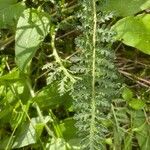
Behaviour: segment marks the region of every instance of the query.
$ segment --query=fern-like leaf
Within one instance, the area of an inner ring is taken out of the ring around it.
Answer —
[[[82,24],[82,27],[79,27],[82,29],[83,33],[77,40],[76,44],[78,48],[82,50],[80,55],[80,62],[76,66],[80,66],[80,68],[84,68],[81,73],[79,70],[79,76],[83,78],[75,84],[73,93],[74,101],[74,107],[76,111],[76,115],[74,117],[77,122],[76,126],[79,130],[79,134],[82,138],[81,144],[83,149],[92,150],[97,150],[104,149],[105,145],[105,139],[108,132],[107,126],[103,123],[107,121],[112,118],[110,118],[110,113],[111,103],[113,98],[116,94],[117,88],[121,85],[117,82],[118,78],[114,63],[113,63],[115,56],[113,51],[111,47],[113,40],[113,33],[104,22],[110,20],[110,14],[105,14],[102,12],[97,11],[97,4],[98,0],[81,0],[82,8],[78,15]],[[99,21],[103,18],[107,18],[101,21]]]

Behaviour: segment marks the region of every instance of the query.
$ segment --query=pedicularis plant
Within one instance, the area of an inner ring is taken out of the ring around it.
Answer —
[[[0,0],[0,95],[0,149],[32,149],[55,150],[130,150],[134,149],[149,150],[150,141],[149,112],[149,91],[150,87],[149,74],[150,70],[149,66],[150,42],[150,30],[149,26],[150,18],[149,12],[150,4],[149,0],[114,0],[36,0]]]

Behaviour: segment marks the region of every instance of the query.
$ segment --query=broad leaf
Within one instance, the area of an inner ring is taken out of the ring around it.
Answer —
[[[1,139],[0,144],[0,150],[5,150],[7,146],[9,147],[6,149],[11,149],[11,146],[14,139],[14,137],[12,137],[12,140],[9,145],[10,146],[7,145],[10,139],[10,137],[9,136],[5,136]]]
[[[147,0],[141,7],[142,10],[149,9],[150,9],[150,0]]]
[[[118,21],[113,27],[113,28],[116,32],[117,33],[116,38],[117,40],[121,40],[124,44],[134,47],[145,53],[150,55],[150,14],[144,14],[134,17],[127,17]]]
[[[104,2],[102,2],[102,6],[99,7],[102,7],[103,10],[110,12],[112,12],[112,11],[119,16],[126,16],[133,15],[137,13],[142,10],[141,7],[141,6],[145,4],[148,0],[108,0]]]
[[[75,126],[75,120],[71,119],[73,118],[68,118],[64,120],[63,120],[60,124],[59,126],[63,135],[63,137],[65,140],[66,141],[67,141],[70,146],[70,150],[71,149],[75,150],[80,149],[80,144],[81,138],[80,140],[77,134],[77,128]]]
[[[133,96],[133,92],[128,88],[124,88],[122,95],[123,99],[127,101],[131,100]]]
[[[14,4],[17,3],[17,0],[0,0],[0,10]]]
[[[22,13],[25,8],[25,5],[24,4],[20,2],[21,3],[16,3],[16,1],[11,1],[7,3],[7,1],[5,2],[6,1],[2,1],[4,2],[0,1],[0,28],[6,28],[10,26],[13,26],[19,18],[21,13]]]
[[[64,120],[59,124],[61,125],[59,125],[61,130],[63,134],[63,137],[66,138],[64,139],[68,141],[72,139],[77,138],[77,134],[75,133],[77,133],[77,129],[75,127],[75,120],[71,119],[73,118],[69,118]]]
[[[26,146],[32,144],[36,143],[37,137],[41,137],[40,136],[44,127],[44,123],[46,123],[50,120],[52,119],[48,116],[46,116],[45,118],[44,116],[44,121],[46,122],[41,122],[40,118],[32,118],[31,121],[32,122],[26,123],[21,127],[21,130],[17,133],[16,138],[13,145],[13,148],[18,148]]]
[[[52,138],[51,140],[50,138],[51,142],[46,144],[46,150],[81,150],[81,147],[79,146],[81,141],[81,139],[77,138],[79,139],[76,138],[72,139],[71,138],[69,142],[66,142],[65,139],[61,138],[57,138],[57,139]]]
[[[150,135],[149,130],[150,132],[150,127],[145,118],[145,115],[143,111],[136,111],[136,115],[134,116],[133,123],[133,128],[137,129],[136,130],[136,134],[135,134],[138,141],[139,147],[140,145],[140,150],[149,150],[150,146],[149,148],[150,144]]]
[[[13,83],[22,79],[19,77],[19,71],[15,69],[13,70],[12,71],[12,72],[7,74],[0,77],[0,84],[2,85],[3,84],[4,85],[9,83]]]
[[[19,19],[17,26],[16,36],[15,39],[16,43],[15,44],[16,62],[21,71],[25,71],[26,68],[33,57],[40,44],[48,33],[49,29],[49,19],[45,13],[37,11],[37,10],[28,9],[24,11],[22,15]]]
[[[61,138],[56,138],[58,139],[53,139],[52,138],[51,143],[47,143],[46,148],[46,149],[51,150],[68,150],[67,145],[68,145],[65,141],[65,140]]]
[[[139,99],[134,99],[134,98],[129,102],[129,106],[136,110],[142,109],[145,105],[144,101],[143,101]]]
[[[11,106],[7,106],[7,108],[5,109],[1,109],[0,114],[0,119],[4,118],[6,120],[10,120],[10,117],[8,117],[11,112],[12,114],[13,107]],[[1,120],[1,122],[2,122],[2,121]]]
[[[60,96],[58,91],[57,84],[51,84],[45,87],[40,91],[36,95],[32,100],[32,101],[36,101],[36,103],[41,107],[39,108],[43,108],[43,109],[47,107],[51,108],[51,109],[56,107],[57,106],[63,105],[64,106],[67,108],[69,108],[71,106],[72,102],[72,101],[71,97],[67,94]]]

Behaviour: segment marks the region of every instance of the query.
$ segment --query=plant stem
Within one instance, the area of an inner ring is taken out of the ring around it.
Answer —
[[[93,140],[92,136],[93,137],[94,137],[95,125],[96,106],[95,99],[95,72],[96,66],[95,68],[96,62],[96,34],[97,22],[96,7],[95,0],[92,0],[93,10],[93,20],[94,18],[93,23],[93,38],[92,43],[93,41],[92,45],[93,43],[93,53],[92,60],[93,58],[92,63],[92,96],[91,105],[92,115],[90,127],[90,136],[92,139],[90,139],[90,150],[93,150],[94,149]]]
[[[60,66],[64,74],[69,78],[72,83],[75,83],[76,80],[75,79],[68,71],[64,66],[57,52],[55,45],[55,43],[56,31],[55,30],[57,29],[53,29],[51,37],[52,37],[51,41],[51,45],[53,49],[53,54],[56,60],[56,61]]]
[[[49,135],[50,136],[55,138],[55,135],[54,134],[50,129],[45,122],[44,118],[40,109],[40,108],[36,102],[35,101],[34,105],[37,111],[39,117],[42,123],[44,123],[44,125]],[[27,79],[26,83],[28,87],[32,98],[35,97],[35,94],[31,86],[29,79]]]

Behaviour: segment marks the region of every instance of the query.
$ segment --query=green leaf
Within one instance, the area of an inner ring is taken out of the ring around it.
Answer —
[[[145,105],[144,101],[143,101],[139,99],[133,99],[129,102],[129,106],[136,110],[142,109]]]
[[[132,141],[133,135],[131,131],[124,139],[124,146],[123,150],[132,150]]]
[[[133,96],[133,92],[128,88],[124,88],[122,95],[123,99],[127,101],[131,100]]]
[[[145,2],[141,7],[142,10],[145,10],[150,8],[150,0],[149,0]]]
[[[150,140],[150,133],[149,135],[150,128],[149,124],[147,124],[145,117],[145,115],[143,111],[136,111],[136,115],[134,116],[133,123],[133,128],[138,128],[141,130],[136,130],[136,135],[135,133],[140,149],[141,150],[149,150]]]
[[[5,150],[10,139],[10,137],[6,136],[5,136],[1,139],[0,144],[0,150]],[[14,137],[12,137],[12,140],[9,145],[7,149],[11,149],[11,145],[14,143],[12,143],[14,139]]]
[[[45,118],[44,116],[44,121],[46,122],[41,122],[40,118],[39,117],[35,118],[33,118],[32,117],[31,122],[25,123],[23,125],[19,131],[18,132],[16,136],[16,138],[13,145],[13,148],[19,148],[32,144],[36,143],[37,139],[37,136],[38,138],[41,134],[44,127],[44,124],[48,122],[48,121],[52,119],[48,116],[46,116]]]
[[[49,19],[46,14],[37,10],[29,9],[28,9],[24,11],[22,15],[19,19],[18,21],[16,34],[15,41],[15,48],[16,58],[16,62],[21,71],[24,71],[24,73],[26,68],[29,64],[40,44],[48,33],[50,24]]]
[[[72,139],[77,138],[77,133],[76,135],[77,129],[75,127],[75,120],[71,119],[73,118],[69,118],[64,120],[59,124],[61,125],[59,125],[61,130],[63,134],[63,136],[65,139],[65,140],[69,141],[68,140]]]
[[[113,27],[117,34],[116,36],[116,40],[120,40],[125,44],[136,48],[145,53],[150,55],[150,14],[143,14],[135,17],[127,17],[118,21]]]
[[[53,139],[52,138],[51,143],[47,143],[46,148],[46,149],[51,150],[68,150],[67,145],[67,144],[64,139],[60,138],[56,138],[58,139]]]
[[[112,145],[113,144],[112,139],[113,138],[106,138],[105,143],[109,145]]]
[[[9,7],[9,6],[14,4],[17,3],[17,0],[0,0],[0,10],[4,8]]]
[[[40,91],[38,91],[40,92],[35,95],[37,96],[33,98],[32,101],[36,101],[36,103],[41,107],[39,108],[43,108],[47,107],[51,108],[51,109],[56,107],[57,106],[62,105],[66,107],[66,108],[70,107],[70,106],[72,103],[72,99],[67,93],[61,96],[59,95],[58,88],[57,84],[51,84],[45,87]]]
[[[1,109],[0,114],[0,119],[5,118],[3,119],[10,120],[10,116],[8,119],[8,115],[12,113],[13,107],[11,106],[7,106],[7,108],[5,109]]]
[[[67,142],[62,138],[58,138],[56,139],[52,138],[51,141],[51,143],[47,143],[46,146],[46,150],[81,150],[81,147],[79,146],[81,141],[81,139],[77,138],[79,139],[76,138],[72,139],[71,138],[69,142]]]
[[[22,79],[19,77],[19,71],[15,69],[13,70],[12,71],[12,72],[7,74],[0,77],[0,84],[3,84],[4,85],[8,83],[13,83]]]
[[[4,5],[2,9],[0,9],[0,26],[1,30],[3,27],[3,29],[8,27],[11,26],[15,25],[20,16],[20,15],[23,11],[25,9],[25,5],[24,4],[20,2],[21,3],[13,3],[15,4],[8,3],[8,5]]]
[[[115,12],[116,15],[121,16],[126,16],[133,15],[137,13],[142,10],[141,7],[144,4],[146,4],[144,3],[148,1],[146,0],[108,0],[104,2],[103,2],[101,6],[99,6],[103,8],[102,9],[108,12],[113,12],[111,11]]]

